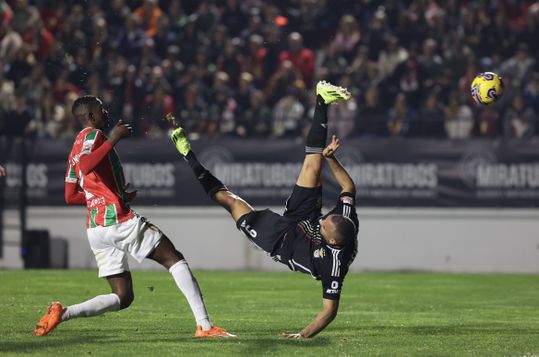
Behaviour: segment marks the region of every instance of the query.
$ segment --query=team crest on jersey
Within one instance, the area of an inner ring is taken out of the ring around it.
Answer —
[[[321,248],[314,251],[314,257],[317,258],[323,258],[325,256],[325,252],[324,248]]]

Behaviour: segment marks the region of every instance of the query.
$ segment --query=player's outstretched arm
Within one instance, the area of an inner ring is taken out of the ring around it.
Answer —
[[[0,167],[0,177],[5,176],[6,176],[6,172],[3,166],[1,164]]]
[[[298,333],[284,333],[284,337],[297,339],[302,338],[308,338],[313,337],[323,330],[327,326],[333,321],[336,316],[338,311],[339,301],[337,300],[325,299],[324,297],[323,302],[323,308],[321,312],[317,315],[313,321]]]
[[[338,149],[340,145],[339,139],[333,134],[331,143],[324,149],[323,154],[330,168],[338,183],[341,187],[343,192],[347,192],[351,193],[355,195],[356,189],[354,182],[351,178],[349,174],[335,156],[334,154]]]

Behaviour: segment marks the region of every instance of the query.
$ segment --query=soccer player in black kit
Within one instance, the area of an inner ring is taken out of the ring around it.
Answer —
[[[298,179],[289,198],[283,216],[270,210],[255,210],[241,198],[231,192],[198,161],[182,128],[177,129],[170,135],[177,149],[191,167],[207,194],[215,201],[229,211],[237,226],[250,240],[265,251],[275,260],[288,266],[291,270],[309,274],[314,278],[321,281],[323,290],[323,309],[310,323],[297,333],[287,333],[283,336],[290,338],[304,338],[313,337],[321,331],[336,317],[343,280],[357,252],[358,219],[355,209],[355,185],[347,172],[334,155],[339,146],[339,141],[334,135],[330,144],[326,148],[327,130],[327,109],[329,104],[348,100],[351,94],[345,89],[322,81],[317,84],[316,91],[317,96],[314,117],[306,142],[306,154]],[[325,215],[321,214],[322,199],[321,172],[324,158],[342,189],[335,207]]]

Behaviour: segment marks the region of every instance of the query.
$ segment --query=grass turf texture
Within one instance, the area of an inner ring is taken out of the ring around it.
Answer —
[[[218,355],[273,356],[277,355],[418,356],[518,356],[539,354],[539,284],[537,275],[478,275],[410,273],[372,273],[350,274],[346,279],[339,313],[335,321],[316,338],[304,340],[289,340],[279,337],[282,331],[297,332],[317,314],[321,307],[321,289],[318,283],[304,275],[291,273],[235,272],[196,272],[213,322],[238,335],[238,339],[200,340],[192,338],[195,327],[189,307],[166,272],[134,272],[135,302],[126,310],[96,317],[71,320],[62,324],[49,336],[33,337],[33,328],[51,300],[59,299],[66,304],[76,303],[108,291],[106,281],[97,278],[94,271],[44,271],[0,271],[0,306],[3,313],[0,325],[0,355],[98,355],[175,355],[192,356]]]

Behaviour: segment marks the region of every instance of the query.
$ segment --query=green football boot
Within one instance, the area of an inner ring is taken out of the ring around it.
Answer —
[[[177,150],[181,155],[185,157],[191,150],[191,146],[184,129],[180,127],[176,128],[171,134],[171,138],[175,145]]]
[[[321,96],[324,100],[325,104],[331,104],[335,103],[340,100],[346,101],[350,99],[351,95],[349,91],[345,88],[333,85],[328,82],[324,81],[319,81],[316,86],[316,94]]]

